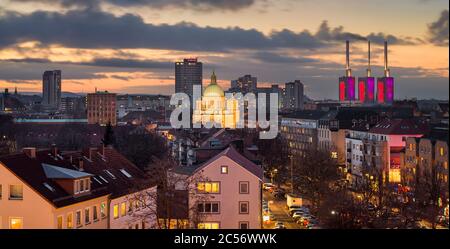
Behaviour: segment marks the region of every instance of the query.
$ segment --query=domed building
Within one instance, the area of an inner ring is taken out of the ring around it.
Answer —
[[[196,102],[194,111],[193,116],[193,123],[200,123],[204,125],[210,122],[215,123],[217,128],[219,124],[221,128],[236,128],[236,125],[239,120],[239,108],[237,99],[231,98],[227,99],[223,90],[217,83],[217,77],[213,71],[210,84],[204,89],[202,99],[197,101]]]

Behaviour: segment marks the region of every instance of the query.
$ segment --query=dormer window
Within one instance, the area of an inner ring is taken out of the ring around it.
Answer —
[[[114,175],[108,170],[104,170],[104,171],[107,175],[113,179],[116,179],[115,175]]]
[[[82,179],[78,179],[74,181],[74,194],[79,194],[87,192],[91,191],[90,190],[90,179],[88,178],[84,178]]]

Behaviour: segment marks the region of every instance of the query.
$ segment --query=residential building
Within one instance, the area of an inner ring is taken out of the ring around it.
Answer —
[[[87,112],[88,124],[93,124],[106,125],[109,123],[114,126],[117,124],[116,103],[116,94],[105,91],[103,92],[97,91],[94,93],[89,93],[87,96]]]
[[[79,229],[150,228],[155,227],[156,218],[151,215],[151,211],[156,199],[145,205],[136,205],[134,196],[138,195],[142,192],[156,194],[156,186],[148,181],[143,172],[112,148],[90,148],[80,152],[61,153],[55,146],[48,150],[36,150],[36,148],[24,148],[23,153],[19,153],[0,157],[0,211],[0,228],[53,229]],[[139,215],[143,213],[150,213],[146,216]]]
[[[284,109],[295,110],[303,110],[304,108],[304,87],[303,83],[299,80],[295,80],[294,82],[290,82],[285,84],[284,95],[283,97],[284,101],[284,106],[283,104]]]
[[[178,167],[171,173],[171,177],[175,177],[184,176],[186,180],[177,186],[177,190],[189,192],[189,201],[185,202],[189,207],[189,223],[192,228],[207,229],[260,229],[262,226],[262,189],[263,169],[245,157],[234,146],[230,146],[207,161],[203,163],[190,166]]]
[[[295,156],[302,156],[310,150],[318,148],[318,134],[319,120],[327,113],[322,111],[300,111],[285,115],[281,118],[281,122],[280,131],[281,135],[286,141],[287,148],[285,148],[290,155]]]
[[[193,94],[193,86],[196,85],[201,87],[203,78],[203,64],[196,59],[198,58],[189,58],[182,61],[175,62],[175,93],[185,93],[190,97],[192,102]]]
[[[52,71],[45,71],[43,75],[43,94],[42,103],[45,107],[53,109],[59,109],[61,104],[61,70],[56,70]]]
[[[257,85],[257,77],[253,77],[252,75],[245,75],[242,77],[240,77],[236,80],[232,80],[231,82],[231,86],[230,91],[238,93],[242,93],[244,95],[250,92],[255,93],[256,93]]]

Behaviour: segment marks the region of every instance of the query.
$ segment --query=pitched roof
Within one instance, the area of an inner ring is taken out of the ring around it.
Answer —
[[[302,110],[304,111],[299,111],[287,114],[284,115],[283,118],[299,119],[318,120],[320,119],[328,113],[324,111],[314,110]]]
[[[109,195],[113,198],[127,194],[142,188],[154,186],[155,184],[146,177],[145,173],[138,168],[117,151],[111,148],[104,148],[104,155],[100,153],[102,149],[91,149],[91,157],[81,151],[61,153],[55,156],[48,150],[36,151],[36,158],[31,158],[24,153],[21,153],[0,157],[0,162],[15,175],[55,206],[60,207],[95,198],[102,196]],[[63,189],[56,181],[58,179],[73,179],[91,176],[91,190],[90,194],[75,197]],[[80,160],[83,162],[83,172],[78,168]]]
[[[414,119],[385,119],[369,130],[370,133],[380,134],[393,135],[407,135],[422,134],[426,134],[429,129],[427,125]]]
[[[202,164],[189,166],[181,166],[174,169],[175,172],[183,174],[191,175],[197,172],[206,167],[221,157],[225,156],[229,158],[239,165],[244,168],[257,177],[262,180],[263,178],[263,169],[248,159],[236,150],[233,146],[229,146],[221,152],[209,160]]]

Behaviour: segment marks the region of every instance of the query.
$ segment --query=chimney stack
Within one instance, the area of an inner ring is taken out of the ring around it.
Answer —
[[[368,44],[368,62],[367,77],[371,77],[371,43],[369,39]]]
[[[346,42],[346,75],[347,77],[351,77],[352,73],[351,75],[350,60],[350,45],[348,39]]]
[[[51,148],[51,152],[54,157],[57,157],[58,153],[58,150],[55,144],[52,144]]]
[[[84,162],[82,158],[80,158],[78,168],[79,171],[84,171]]]
[[[24,155],[25,153],[28,157],[33,159],[36,158],[36,148],[34,147],[25,147],[27,148],[23,148]]]
[[[390,77],[390,71],[388,65],[388,43],[386,40],[384,43],[384,63],[385,77]]]

